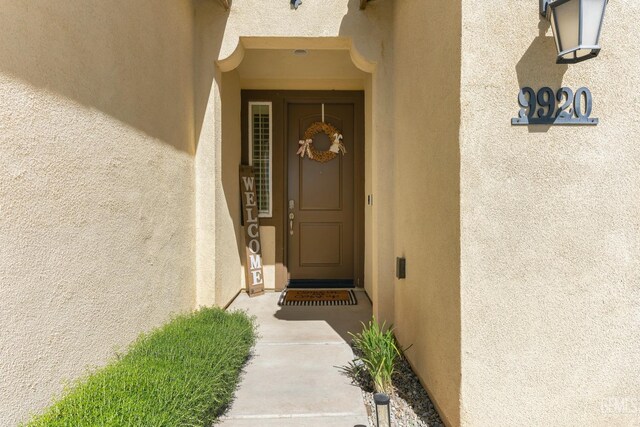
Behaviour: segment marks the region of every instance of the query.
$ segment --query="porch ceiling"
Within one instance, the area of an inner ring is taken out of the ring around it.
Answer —
[[[237,70],[241,80],[304,80],[308,79],[319,80],[363,80],[367,77],[366,73],[358,69],[353,63],[349,51],[345,50],[308,50],[305,56],[295,56],[292,50],[278,49],[247,49],[243,59]]]

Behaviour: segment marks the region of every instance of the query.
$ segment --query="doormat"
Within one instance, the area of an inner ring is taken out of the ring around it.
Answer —
[[[285,289],[282,293],[279,300],[278,305],[283,306],[330,306],[353,305],[357,305],[357,299],[353,290],[320,290],[298,289]]]

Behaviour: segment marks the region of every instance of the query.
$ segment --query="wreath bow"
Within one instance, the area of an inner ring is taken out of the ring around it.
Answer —
[[[304,158],[305,153],[307,153],[308,157],[313,160],[313,157],[310,150],[310,146],[313,142],[313,140],[311,139],[307,139],[305,140],[300,140],[299,143],[300,146],[296,154],[301,156],[299,157]]]
[[[329,150],[330,151],[337,154],[342,151],[343,155],[346,154],[346,149],[342,142],[343,137],[340,133],[337,133],[333,134],[333,142]]]

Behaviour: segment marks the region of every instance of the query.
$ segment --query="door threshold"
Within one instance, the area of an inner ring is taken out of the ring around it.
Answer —
[[[351,279],[293,279],[288,282],[287,288],[292,289],[323,289],[327,288],[338,289],[351,289],[355,288],[354,281]]]

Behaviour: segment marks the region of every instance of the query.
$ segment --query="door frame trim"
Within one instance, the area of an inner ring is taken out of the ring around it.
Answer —
[[[275,276],[276,290],[283,290],[289,280],[288,259],[289,246],[287,233],[288,195],[288,169],[289,165],[287,151],[288,108],[290,104],[339,103],[354,105],[354,134],[356,139],[352,148],[355,160],[354,168],[354,283],[356,287],[363,288],[365,283],[364,276],[364,248],[365,170],[365,150],[364,91],[300,90],[241,90],[242,112],[248,107],[248,101],[271,101],[273,106],[273,146],[280,145],[282,150],[282,185],[280,189],[273,185],[272,192],[280,190],[283,196],[281,202],[281,218],[275,218],[275,212],[272,221],[261,221],[262,225],[276,226],[276,234],[280,234],[282,248],[277,247],[278,238],[276,238],[276,254],[282,249],[282,263],[280,264],[276,255]],[[243,122],[241,131],[243,160],[245,159],[248,149],[247,124]],[[278,125],[282,126],[282,132],[275,129]],[[282,141],[275,141],[279,135]],[[277,115],[281,120],[276,122]]]

